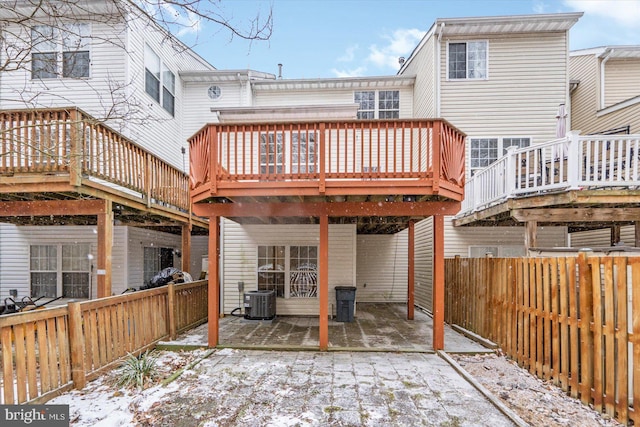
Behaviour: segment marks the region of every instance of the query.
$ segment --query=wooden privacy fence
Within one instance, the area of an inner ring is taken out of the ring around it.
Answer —
[[[0,317],[0,364],[2,368],[2,378],[0,382],[0,404],[12,404],[45,402],[56,395],[73,387],[81,389],[85,384],[105,370],[114,367],[129,354],[137,354],[151,348],[160,340],[175,337],[176,333],[207,321],[207,280],[177,285],[170,285],[149,290],[83,302],[70,303],[66,306],[14,314]]]
[[[458,258],[445,260],[446,288],[445,319],[490,339],[500,345],[505,353],[538,377],[551,381],[584,403],[589,404],[626,424],[632,419],[636,426],[640,421],[640,257],[606,257],[590,256],[583,252],[577,257],[542,258]]]

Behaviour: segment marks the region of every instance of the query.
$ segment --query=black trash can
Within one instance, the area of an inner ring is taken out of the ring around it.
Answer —
[[[354,318],[355,299],[356,287],[350,286],[335,286],[337,308],[336,313],[336,320],[340,322],[353,322]]]

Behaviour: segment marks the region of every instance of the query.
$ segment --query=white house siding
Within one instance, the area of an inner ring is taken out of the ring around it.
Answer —
[[[205,123],[212,123],[216,121],[216,114],[210,110],[215,109],[244,106],[243,102],[246,82],[242,84],[236,81],[234,82],[217,82],[213,83],[195,82],[184,82],[184,88],[183,123],[182,121],[183,132],[182,137],[185,141],[199,130]],[[221,88],[221,94],[220,98],[214,100],[208,97],[208,88],[213,85],[217,86]]]
[[[28,63],[25,68],[14,71],[6,71],[2,73],[3,84],[0,105],[2,109],[66,107],[76,106],[97,117],[103,118],[113,105],[112,96],[118,98],[124,98],[125,94],[122,88],[127,85],[126,76],[126,54],[122,48],[126,43],[126,31],[123,24],[108,25],[97,22],[90,22],[92,38],[90,48],[90,77],[85,79],[75,79],[63,78],[39,80],[31,80],[31,68]],[[15,27],[11,27],[8,32],[19,30]]]
[[[153,247],[181,249],[181,236],[152,230],[133,227],[128,227],[126,235],[127,260],[128,263],[126,287],[131,287],[138,288],[144,284],[144,247]],[[174,267],[180,268],[180,259],[174,256]]]
[[[90,244],[90,254],[94,259],[93,263],[94,267],[97,254],[97,235],[95,227],[87,226],[18,226],[2,223],[0,227],[0,298],[8,298],[10,289],[18,289],[18,297],[31,296],[30,281],[30,245],[84,244]],[[97,291],[95,269],[91,279],[92,286],[91,295],[95,296]]]
[[[570,233],[570,247],[576,248],[611,247],[611,230],[608,228],[603,229],[579,232]],[[623,246],[635,246],[635,227],[630,225],[631,226],[622,226],[620,230],[620,238]]]
[[[187,146],[182,130],[182,125],[184,118],[184,106],[187,102],[183,93],[183,85],[179,75],[179,70],[205,70],[213,68],[200,62],[186,51],[180,51],[180,46],[175,46],[159,32],[137,20],[129,31],[128,55],[129,59],[128,67],[129,79],[133,82],[128,88],[131,97],[139,102],[143,108],[135,117],[133,123],[129,124],[128,136],[156,155],[182,171],[184,160],[180,149]],[[145,92],[145,80],[144,55],[145,43],[149,45],[152,49],[175,76],[175,113],[174,118],[157,102]]]
[[[225,219],[223,224],[222,285],[223,300],[222,308],[224,313],[228,314],[242,303],[242,296],[238,290],[238,282],[244,282],[244,292],[257,289],[257,245],[319,245],[319,225],[242,225]],[[329,303],[333,313],[335,309],[335,286],[354,286],[356,278],[355,256],[356,240],[356,225],[329,225]],[[288,299],[277,298],[277,315],[308,315],[317,316],[319,307],[317,298],[309,299],[294,298]]]
[[[611,59],[605,63],[605,107],[610,106],[636,96],[640,95],[640,59]]]
[[[37,244],[90,244],[93,269],[91,280],[92,287],[90,294],[94,298],[97,294],[97,230],[95,226],[17,226],[1,223],[0,228],[0,299],[8,296],[9,289],[18,289],[19,296],[30,295],[30,273],[29,269],[30,245]],[[143,283],[143,246],[179,248],[181,243],[180,236],[132,227],[115,226],[113,236],[112,261],[112,294],[119,294],[129,287],[140,287]],[[178,260],[173,262],[179,267]]]
[[[10,297],[9,292],[12,289],[17,289],[19,297],[31,295],[29,281],[29,248],[24,239],[24,232],[14,225],[4,223],[0,223],[0,305],[4,303],[4,298]]]
[[[408,245],[407,230],[391,235],[357,235],[357,255],[356,260],[357,282],[356,300],[362,302],[407,302],[408,261]]]
[[[436,117],[435,80],[435,39],[430,37],[418,53],[401,73],[404,75],[416,75],[414,87],[413,104],[413,117],[432,118]]]
[[[257,107],[274,106],[286,107],[289,106],[299,106],[326,105],[330,104],[343,105],[354,104],[354,91],[361,91],[399,90],[400,102],[399,118],[411,118],[413,109],[413,89],[410,87],[387,87],[363,86],[356,89],[351,88],[347,88],[340,90],[324,90],[286,91],[280,90],[276,91],[260,90],[254,91],[254,96],[253,105]]]
[[[599,75],[599,63],[595,55],[575,55],[570,57],[570,78],[579,81],[578,86],[571,95],[571,129],[580,130],[581,134],[591,134],[629,125],[631,134],[640,133],[640,104],[635,104],[600,116],[596,114],[599,109],[598,101]],[[617,73],[621,79],[625,74],[627,83],[632,89],[637,83],[637,77],[630,76],[623,73]],[[612,67],[623,62],[611,60],[607,64],[605,75],[616,74]],[[627,99],[640,95],[640,89],[629,90],[623,95]],[[609,86],[605,83],[605,95],[608,96]],[[611,61],[612,66],[608,67]]]

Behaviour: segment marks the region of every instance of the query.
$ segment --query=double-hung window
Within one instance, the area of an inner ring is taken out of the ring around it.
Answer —
[[[318,246],[289,246],[279,245],[277,246],[258,246],[258,290],[274,290],[277,297],[286,298],[317,298],[318,284]]]
[[[452,80],[471,79],[486,79],[488,75],[487,71],[488,67],[488,45],[487,41],[470,41],[466,42],[450,42],[448,45],[448,79]]]
[[[358,91],[354,92],[354,102],[359,106],[357,114],[357,119],[390,119],[399,118],[400,102],[399,90],[389,90],[387,91]]]
[[[30,245],[30,265],[31,297],[55,297],[60,296],[72,298],[88,298],[90,293],[91,275],[91,257],[89,244],[76,244],[68,245],[55,244],[51,245]]]
[[[145,44],[145,56],[144,60],[145,68],[145,91],[150,96],[164,108],[167,112],[173,116],[175,115],[175,74],[169,70],[167,66],[162,62],[160,58],[153,50],[150,46]]]
[[[80,24],[76,23],[63,25],[59,28],[46,25],[38,25],[31,28],[32,51],[31,56],[31,69],[32,79],[49,79],[61,77],[66,78],[88,78],[90,73],[90,28],[88,24]]]
[[[506,153],[506,149],[511,146],[516,146],[520,148],[526,147],[530,145],[530,138],[526,137],[491,137],[487,138],[469,138],[470,152],[470,165],[472,173],[476,170],[484,168],[495,162],[498,158]]]

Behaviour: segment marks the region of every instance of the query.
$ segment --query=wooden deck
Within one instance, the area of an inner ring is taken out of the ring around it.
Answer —
[[[97,229],[98,246],[97,269],[107,272],[98,276],[98,297],[111,295],[111,244],[114,224],[153,228],[161,231],[182,235],[183,270],[189,271],[191,234],[208,234],[208,222],[191,214],[188,175],[77,108],[0,111],[0,221],[21,225],[94,225]]]
[[[566,225],[582,229],[601,228],[614,222],[618,224],[632,223],[640,219],[640,135],[594,135],[582,136],[572,133],[568,137],[511,151],[488,167],[476,173],[466,184],[466,197],[461,210],[454,221],[456,226],[509,225],[534,222],[549,225]]]
[[[319,323],[318,338],[320,350],[327,350],[329,343],[328,307],[329,271],[329,223],[356,223],[358,233],[395,233],[407,228],[410,242],[414,241],[414,220],[434,216],[434,318],[433,349],[444,348],[443,294],[444,248],[444,216],[458,213],[464,195],[465,159],[465,135],[443,120],[414,119],[406,120],[284,122],[280,123],[208,124],[190,139],[190,172],[193,209],[195,214],[208,217],[213,231],[218,229],[221,216],[238,222],[283,223],[311,223],[319,225],[319,264],[318,277]],[[219,343],[219,280],[211,280],[210,285],[208,344],[213,347]],[[221,244],[218,231],[209,234],[209,262],[209,277],[218,278]],[[408,287],[407,318],[414,319],[413,280],[410,276]],[[414,256],[410,249],[408,269],[413,270]]]
[[[0,111],[0,202],[30,201],[32,206],[36,201],[53,200],[78,200],[95,199],[110,200],[120,207],[113,212],[119,221],[137,223],[141,225],[157,223],[166,224],[172,222],[177,226],[190,220],[189,176],[77,108],[60,109]],[[87,219],[72,215],[83,224]],[[206,227],[206,223],[200,222],[200,226]]]
[[[285,217],[285,213],[276,215],[263,210],[247,216],[247,208],[265,203],[281,203],[284,210],[302,209],[304,213],[293,217],[310,219],[321,213],[321,205],[328,202],[335,208],[339,206],[351,209],[351,214],[334,211],[335,221],[352,221],[344,218],[381,216],[388,218],[379,226],[363,220],[358,222],[360,231],[394,233],[406,227],[413,211],[416,217],[423,215],[417,208],[433,206],[433,202],[460,202],[464,195],[464,134],[443,120],[412,119],[412,120],[256,123],[236,124],[208,124],[190,139],[190,161],[192,196],[195,212],[206,216],[203,205],[215,204],[220,215],[231,217],[241,222],[270,223],[276,217]],[[374,207],[393,203],[406,207],[418,203],[404,213],[402,209],[382,213]]]

